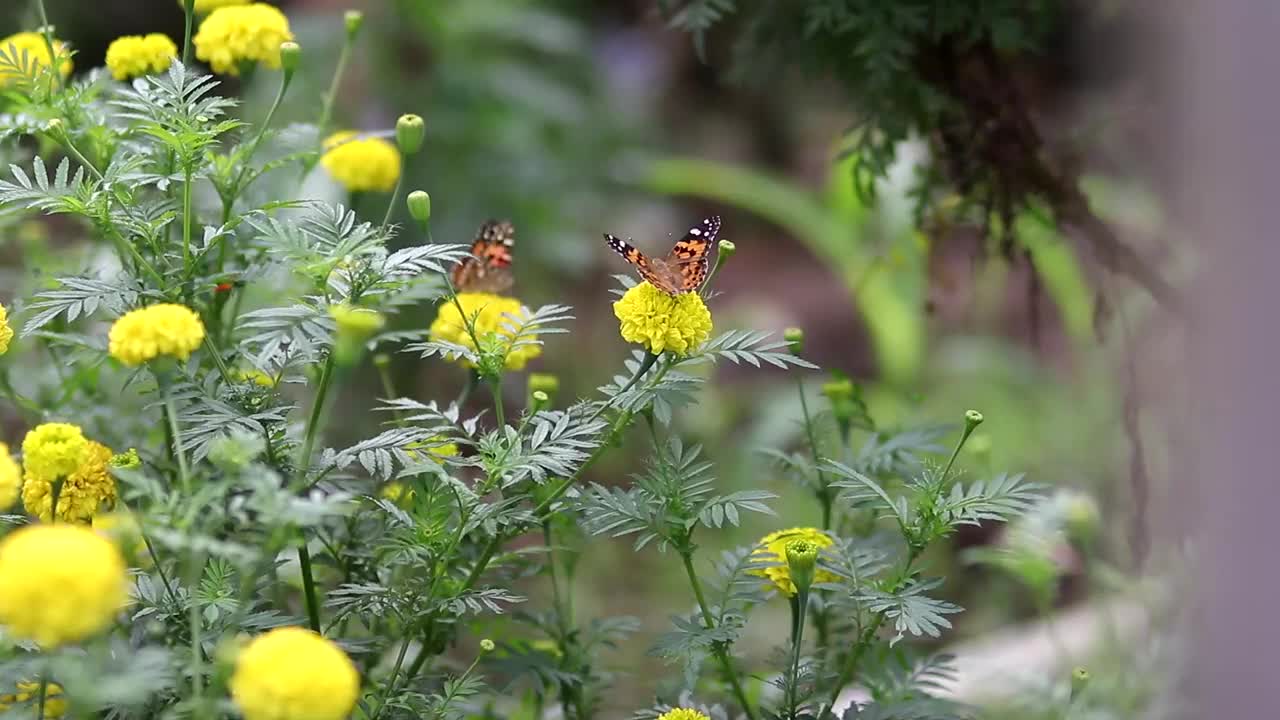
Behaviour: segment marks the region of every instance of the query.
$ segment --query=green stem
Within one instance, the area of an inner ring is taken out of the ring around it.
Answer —
[[[390,699],[395,693],[402,665],[407,653],[408,648],[411,642],[409,639],[405,639],[400,648],[387,684],[387,688],[380,700],[376,708],[370,713],[369,717],[373,720],[378,718]]]
[[[48,688],[48,677],[46,673],[42,673],[41,677],[37,707],[37,720],[43,720]],[[43,9],[43,2],[41,6]]]
[[[257,133],[249,145],[243,157],[240,158],[241,167],[229,191],[229,201],[224,201],[223,216],[222,224],[226,225],[236,197],[242,193],[247,185],[242,186],[245,175],[249,168],[249,163],[256,152],[272,122],[275,115],[282,102],[293,76],[293,71],[285,70],[282,76],[281,82],[274,99],[264,120],[260,125]],[[225,237],[220,240],[220,245],[218,270],[220,274],[224,268],[226,242]]]
[[[966,416],[966,420],[964,429],[943,471],[939,484],[944,485],[954,463],[963,447],[973,431],[982,420],[981,415],[971,410]],[[968,416],[975,415],[976,419]]]
[[[180,429],[168,382],[166,379],[161,384],[163,389],[165,413],[167,417],[168,426],[172,437],[172,449],[179,466],[179,475],[180,485],[186,494],[190,497],[190,482],[188,466],[182,446]]]
[[[830,529],[831,513],[831,503],[828,493],[829,487],[826,476],[820,467],[821,459],[819,454],[814,425],[807,404],[803,381],[797,377],[796,383],[804,420],[804,425],[809,446],[820,485],[819,499],[822,506],[824,531]]]
[[[404,172],[401,172],[397,180],[389,203],[383,219],[380,225],[384,228],[388,225],[390,221],[398,200],[402,188]]]
[[[195,0],[185,0],[184,6],[185,14],[185,21],[184,38],[182,56],[182,61],[184,65],[189,65],[191,60],[191,41],[195,15],[194,8]]]
[[[795,598],[794,618],[792,630],[793,651],[790,680],[788,687],[790,693],[789,708],[790,717],[795,720],[798,710],[798,693],[797,688],[800,658],[809,596],[809,589],[798,589]]]
[[[183,255],[185,275],[189,277],[195,272],[191,262],[192,203],[192,179],[193,169],[192,164],[189,160],[185,165],[184,170],[183,205]]]
[[[756,712],[749,702],[732,661],[727,652],[726,646],[718,645],[713,652],[730,684],[732,690],[735,696],[749,720],[757,720]],[[716,625],[692,563],[692,552],[685,551],[680,553],[684,566],[707,629],[714,629]]]
[[[506,426],[504,406],[502,395],[501,383],[497,380],[492,380],[488,382],[494,402],[495,414],[498,425],[500,429]]]
[[[323,137],[329,124],[342,77],[344,76],[354,38],[348,32],[341,48],[334,74],[327,92],[324,98],[321,114],[317,126],[317,135]]]
[[[57,82],[60,89],[66,86],[65,85],[55,44],[53,40],[52,27],[48,20],[44,0],[38,0],[37,6],[42,28],[42,34],[50,60],[49,67]]]
[[[192,679],[193,696],[198,701],[202,698],[203,692],[202,664],[204,660],[202,648],[202,613],[198,599],[198,595],[195,590],[202,574],[204,561],[203,557],[198,556],[192,561],[193,570],[188,584],[191,589],[191,599],[189,616],[191,641]]]
[[[298,548],[297,552],[302,576],[309,623],[312,630],[318,634],[321,632],[321,626],[318,603],[309,550],[304,535],[302,544]]]
[[[300,486],[304,484],[306,479],[323,409],[332,379],[335,365],[334,354],[330,352],[322,368],[316,396],[307,423],[302,448],[298,459],[295,480],[295,485]]]

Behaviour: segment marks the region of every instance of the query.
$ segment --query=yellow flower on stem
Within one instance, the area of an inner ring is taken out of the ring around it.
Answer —
[[[697,710],[686,708],[675,708],[658,716],[657,720],[710,720],[709,716]]]
[[[28,478],[35,477],[49,482],[69,476],[80,468],[89,451],[89,443],[78,426],[67,423],[44,423],[29,431],[23,441],[22,447],[24,468]]]
[[[712,329],[711,313],[698,293],[684,293],[677,295],[668,295],[645,280],[631,288],[613,305],[615,316],[619,319],[621,337],[628,342],[638,344],[655,355],[667,351],[680,355],[687,355],[707,340]]]
[[[14,333],[8,321],[8,313],[6,308],[0,303],[0,356],[7,352]]]
[[[350,192],[389,192],[394,188],[401,172],[401,158],[397,147],[387,140],[379,137],[359,137],[356,131],[340,131],[329,136],[323,143],[325,151],[321,158],[321,163],[328,173]]]
[[[347,717],[354,706],[359,689],[359,675],[352,661],[335,643],[311,631],[297,627],[281,627],[257,636],[240,652],[229,684],[232,697],[246,720],[340,720]]]
[[[21,483],[21,468],[11,455],[7,444],[0,442],[0,513],[13,505],[18,496]]]
[[[29,63],[32,66],[48,66],[52,60],[44,36],[37,32],[19,32],[0,40],[0,53],[6,56],[14,67],[22,67]],[[63,77],[70,75],[73,65],[68,53],[67,44],[54,39],[54,47],[59,56],[64,58],[59,68]],[[0,87],[16,84],[24,75],[10,67],[0,71]],[[24,52],[28,60],[24,63],[23,58]]]
[[[519,300],[490,293],[461,292],[456,295],[457,303],[447,299],[440,304],[437,316],[430,327],[429,335],[432,340],[447,342],[465,347],[475,351],[480,351],[467,327],[467,319],[473,322],[476,336],[483,346],[511,339],[511,331],[502,326],[513,324],[513,318],[524,317],[525,311]],[[530,343],[511,349],[506,357],[505,366],[507,370],[519,370],[524,368],[528,361],[539,356],[542,351],[541,345]],[[471,367],[471,363],[466,360],[459,360],[464,366]]]
[[[105,629],[126,602],[127,579],[124,561],[114,544],[88,528],[67,524],[39,524],[22,527],[0,540],[0,621],[14,637],[32,640],[46,648],[82,640]]]
[[[247,5],[224,5],[214,10],[201,22],[199,30],[192,39],[197,58],[209,63],[216,74],[239,75],[241,64],[261,63],[273,68],[280,68],[280,44],[294,39],[286,16],[278,9],[266,3],[254,3]]]
[[[756,575],[767,578],[779,591],[788,596],[794,596],[797,590],[788,561],[788,546],[799,541],[812,547],[807,549],[817,550],[831,546],[834,542],[826,533],[814,527],[798,527],[771,533],[763,537],[759,542],[762,547],[753,553],[753,559],[771,564],[771,566],[751,572]],[[817,583],[836,582],[839,578],[829,571],[818,569],[813,576],[813,582]],[[797,544],[794,550],[802,550],[801,545]]]
[[[76,470],[65,477],[58,493],[57,504],[57,520],[75,523],[90,523],[100,511],[109,510],[114,507],[117,498],[116,483],[108,470],[114,454],[111,449],[97,442],[88,441],[83,460]],[[35,473],[28,469],[22,491],[23,504],[26,512],[46,522],[52,521],[53,483],[57,479]]]
[[[149,74],[162,72],[168,69],[172,61],[178,54],[177,46],[168,36],[161,33],[152,33],[145,36],[134,35],[117,38],[108,47],[105,59],[106,65],[116,80],[125,80]]]
[[[161,356],[169,356],[185,361],[201,344],[205,337],[205,328],[198,314],[183,305],[162,303],[130,311],[114,323],[109,334],[109,353],[126,365],[136,366]]]

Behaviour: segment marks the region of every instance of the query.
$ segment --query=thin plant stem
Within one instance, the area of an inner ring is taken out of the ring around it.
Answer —
[[[50,60],[49,67],[60,89],[65,87],[65,81],[62,74],[57,51],[53,40],[52,27],[48,20],[44,0],[38,0],[37,7],[42,28],[42,34]]]
[[[303,542],[299,546],[297,551],[302,577],[309,624],[312,630],[318,634],[321,633],[321,626],[319,610],[310,554],[304,535]]]
[[[401,172],[396,182],[381,225],[384,229],[389,224],[394,210],[396,206],[402,188],[404,172]]]
[[[817,443],[814,425],[807,404],[803,381],[798,378],[796,380],[798,393],[802,410],[805,430],[808,443],[814,463],[820,486],[819,498],[822,508],[823,522],[822,527],[825,531],[830,529],[831,515],[831,499],[829,495],[829,487],[826,476],[820,466],[821,460]]]
[[[43,720],[48,688],[49,683],[47,673],[42,673],[40,683],[36,719]],[[40,6],[43,7],[43,2]]]
[[[504,406],[502,395],[501,384],[498,380],[493,380],[488,383],[493,397],[496,420],[500,428],[504,428],[506,424]]]
[[[809,589],[797,588],[797,593],[794,599],[795,603],[793,629],[793,653],[791,667],[790,681],[788,685],[790,695],[789,706],[790,717],[794,720],[797,716],[798,708],[798,697],[797,688],[801,651],[809,597]]]
[[[189,65],[191,60],[191,43],[195,12],[194,9],[195,0],[185,0],[184,6],[185,14],[184,43],[183,41],[182,61],[184,65]]]
[[[397,685],[405,657],[409,646],[411,642],[408,638],[402,643],[386,686],[386,690],[382,696],[375,710],[370,713],[369,717],[376,720],[380,715],[397,688]]]
[[[757,720],[756,712],[749,702],[736,671],[725,647],[718,645],[712,650],[730,684],[732,690],[736,698],[749,720]],[[692,564],[692,552],[685,551],[680,553],[686,572],[707,629],[714,629],[716,625],[713,616],[707,603],[699,580]]]
[[[193,220],[192,215],[192,181],[193,169],[192,162],[188,161],[185,165],[184,170],[183,203],[183,255],[185,274],[189,277],[194,271],[191,260],[191,237]]]
[[[202,614],[195,590],[203,571],[204,559],[201,555],[192,559],[192,571],[188,584],[192,588],[189,618],[191,643],[192,679],[193,695],[198,702],[203,696],[202,677],[203,654],[202,645]]]
[[[189,497],[191,491],[189,472],[185,455],[182,449],[180,427],[168,382],[166,379],[162,384],[163,388],[165,413],[172,438],[172,449],[178,464],[180,485]]]
[[[317,134],[322,137],[329,125],[340,84],[345,73],[354,39],[348,32],[341,47],[336,67],[327,92],[324,97],[321,114],[317,123]]]

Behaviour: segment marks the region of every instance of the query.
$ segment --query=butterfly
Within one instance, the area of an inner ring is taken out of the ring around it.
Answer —
[[[665,258],[650,258],[629,243],[609,234],[604,235],[608,245],[636,268],[642,278],[669,295],[674,295],[696,291],[708,276],[711,251],[716,244],[721,222],[720,216],[712,216],[689,230],[674,246]]]
[[[514,280],[511,270],[513,245],[515,240],[514,225],[508,221],[488,220],[481,225],[472,243],[471,256],[463,258],[452,270],[451,277],[454,288],[459,291],[500,293],[510,288]]]

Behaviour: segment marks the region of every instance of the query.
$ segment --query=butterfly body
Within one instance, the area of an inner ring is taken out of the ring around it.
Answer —
[[[510,288],[515,280],[511,271],[515,233],[513,224],[508,221],[489,220],[481,225],[472,244],[472,254],[458,263],[452,270],[450,278],[456,291],[500,293]]]
[[[712,216],[691,229],[678,241],[666,257],[649,257],[626,241],[609,234],[604,236],[608,245],[628,262],[634,266],[643,279],[669,295],[676,295],[698,290],[707,277],[709,271],[711,251],[716,244],[721,222],[720,216]]]

